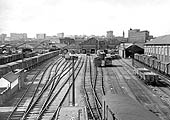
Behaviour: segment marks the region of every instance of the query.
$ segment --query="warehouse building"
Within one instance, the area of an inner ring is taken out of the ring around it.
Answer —
[[[160,60],[164,62],[170,62],[170,35],[163,35],[165,36],[161,36],[154,39],[146,43],[145,44],[144,49],[144,53],[148,55],[152,55],[155,56]]]

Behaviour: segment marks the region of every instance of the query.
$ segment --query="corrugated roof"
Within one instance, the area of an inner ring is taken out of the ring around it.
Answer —
[[[8,73],[3,76],[3,78],[7,80],[11,83],[15,81],[19,76],[18,74],[14,74],[13,72],[10,72]]]
[[[170,44],[170,35],[163,35],[165,36],[160,36],[152,40],[147,42],[146,44],[145,42],[146,45],[151,44]]]

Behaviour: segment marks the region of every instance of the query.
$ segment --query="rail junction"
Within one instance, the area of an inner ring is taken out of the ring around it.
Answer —
[[[141,115],[148,115],[147,119],[152,118],[150,120],[170,120],[170,104],[168,103],[168,99],[163,99],[159,96],[164,94],[164,97],[169,97],[170,88],[165,87],[161,87],[157,86],[147,85],[135,75],[133,71],[132,60],[130,59],[118,59],[112,60],[112,65],[107,67],[99,67],[95,66],[94,62],[95,54],[88,56],[85,54],[78,54],[78,59],[66,60],[60,55],[50,59],[42,64],[42,65],[32,69],[33,70],[28,71],[27,78],[27,87],[15,94],[5,105],[0,108],[5,108],[7,112],[0,111],[0,120],[65,120],[101,120],[105,119],[112,120],[119,120],[123,116],[113,109],[112,110],[112,106],[106,106],[106,109],[102,107],[106,105],[105,100],[107,99],[102,96],[113,95],[117,95],[124,96],[128,95],[132,99],[138,104],[142,107],[140,115],[135,112],[133,112],[139,116],[131,116],[126,118],[126,120],[137,119],[141,120],[146,117]],[[144,67],[139,62],[135,64]],[[7,110],[9,105],[12,110]],[[157,91],[162,91],[161,93]]]

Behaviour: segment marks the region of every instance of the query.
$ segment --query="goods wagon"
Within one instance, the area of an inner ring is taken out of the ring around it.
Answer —
[[[105,57],[104,61],[105,59],[105,66],[112,66],[112,57]]]
[[[14,71],[16,69],[20,69],[21,68],[21,64],[19,64],[16,62],[12,62],[5,64],[10,67],[9,68],[12,70],[10,71]]]
[[[59,51],[53,51],[55,52],[50,52],[43,54],[41,54],[41,55],[28,58],[25,58],[21,60],[18,60],[14,62],[7,63],[3,65],[0,65],[0,77],[1,77],[5,74],[16,69],[27,69],[27,70],[31,69],[36,66],[36,65],[41,63],[44,62],[44,61],[49,59],[55,56],[59,55]],[[8,56],[4,57],[7,58],[7,57]]]
[[[158,83],[159,79],[159,75],[150,71],[149,69],[143,68],[135,68],[134,66],[134,74],[137,75],[140,79],[144,81],[144,83],[151,85],[154,85]]]
[[[11,71],[11,70],[8,65],[4,64],[6,65],[0,65],[0,77],[1,77],[5,74],[6,74]]]
[[[102,59],[99,57],[95,57],[93,61],[95,66],[97,66],[98,67],[102,65]]]
[[[141,75],[143,77],[141,77],[144,82],[145,83],[149,85],[156,85],[158,83],[159,79],[159,75],[155,73],[151,72],[145,72],[141,73]]]

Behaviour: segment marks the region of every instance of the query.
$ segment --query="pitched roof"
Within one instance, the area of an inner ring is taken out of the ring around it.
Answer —
[[[10,72],[6,74],[2,77],[12,83],[13,82],[20,76],[17,74],[12,73],[14,72]]]
[[[152,44],[170,44],[170,35],[163,35],[165,36],[160,36],[152,40],[147,42],[148,43],[144,43],[147,45]]]

